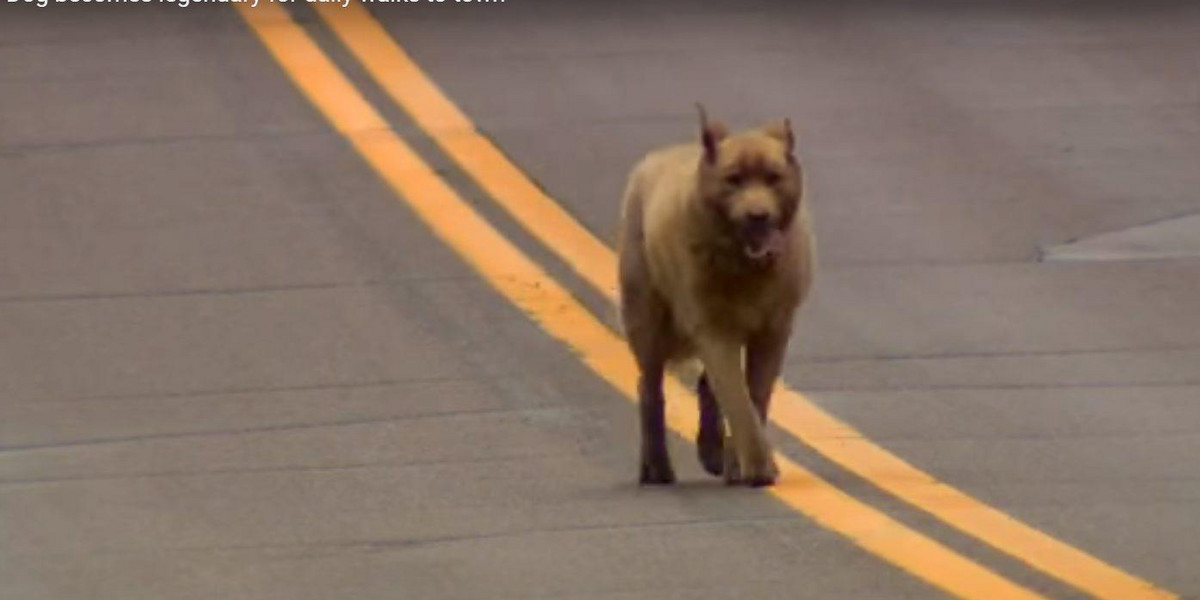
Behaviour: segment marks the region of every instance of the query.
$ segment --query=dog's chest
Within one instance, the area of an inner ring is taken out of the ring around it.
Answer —
[[[705,316],[706,321],[732,333],[740,335],[748,335],[770,326],[781,312],[788,311],[792,302],[786,292],[786,282],[765,274],[761,277],[711,277],[697,282],[696,297]]]

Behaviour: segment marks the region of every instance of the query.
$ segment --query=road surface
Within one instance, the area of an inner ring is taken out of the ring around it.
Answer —
[[[0,5],[0,599],[248,599],[1023,598],[1200,599],[1200,183],[1200,8],[1186,3],[910,5],[508,0],[502,3],[283,5]],[[822,267],[784,370],[790,391],[770,434],[793,468],[774,492],[726,488],[701,474],[682,424],[671,448],[682,483],[666,490],[636,487],[636,427],[625,357],[613,349],[610,250],[625,172],[649,148],[695,136],[694,101],[737,128],[787,116],[797,125]],[[1158,223],[1171,230],[1167,255],[1155,246]],[[1137,244],[1105,245],[1131,229]]]

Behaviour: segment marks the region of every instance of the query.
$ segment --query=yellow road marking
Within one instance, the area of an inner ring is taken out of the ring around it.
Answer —
[[[489,141],[362,6],[353,2],[347,9],[319,5],[318,13],[394,101],[403,107],[419,125],[467,173],[533,235],[567,262],[580,276],[614,302],[616,298],[616,270],[614,252],[561,208]],[[1179,600],[1177,596],[1050,536],[938,480],[866,438],[853,427],[824,410],[798,392],[781,386],[773,407],[775,424],[829,459],[918,508],[1045,573],[1103,600]]]
[[[453,160],[535,237],[561,254],[582,278],[611,297],[615,296],[617,287],[612,252],[609,247],[582,228],[577,221],[550,198],[517,167],[488,139],[477,131],[474,125],[398,45],[363,7],[356,2],[345,9],[331,6],[317,5],[317,12],[359,59],[393,100],[414,118],[420,127],[440,145]]]
[[[303,30],[275,3],[253,9],[240,5],[235,7],[295,84],[391,188],[440,237],[498,291],[538,323],[550,335],[569,346],[587,366],[631,400],[635,400],[637,369],[623,341],[588,312],[567,290],[493,228],[449,187],[387,124]],[[845,536],[865,550],[954,595],[968,600],[1045,600],[1041,596],[994,573],[848,495],[781,454],[775,454],[783,477],[780,484],[768,490],[773,496],[827,528]],[[696,415],[690,393],[678,381],[670,380],[664,389],[668,399],[668,424],[674,431],[690,439],[695,436]]]

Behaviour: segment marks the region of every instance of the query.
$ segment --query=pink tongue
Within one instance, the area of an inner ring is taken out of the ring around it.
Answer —
[[[745,246],[745,252],[748,257],[752,259],[760,259],[772,255],[777,254],[782,251],[784,242],[784,236],[782,232],[776,229],[772,229],[767,235],[766,239],[757,248],[750,245]]]

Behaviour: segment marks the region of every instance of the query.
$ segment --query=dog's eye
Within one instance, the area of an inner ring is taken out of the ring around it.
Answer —
[[[774,172],[767,172],[764,176],[764,182],[768,185],[773,186],[780,182],[781,178],[779,174]]]
[[[734,173],[725,176],[724,180],[726,184],[732,187],[737,187],[741,185],[743,181],[743,178],[740,174]]]

